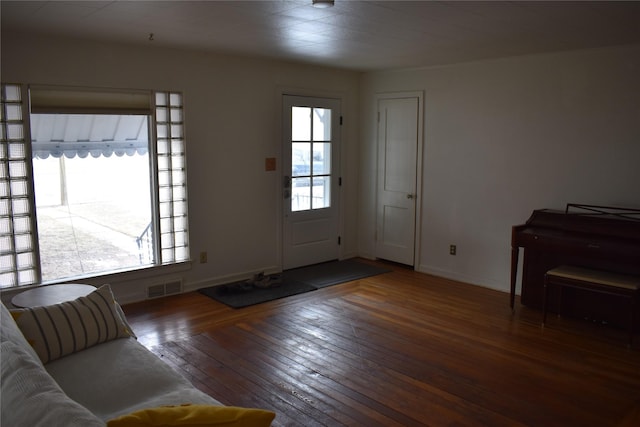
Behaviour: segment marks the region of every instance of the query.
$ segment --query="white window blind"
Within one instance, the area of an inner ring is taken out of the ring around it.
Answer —
[[[101,113],[112,114],[151,114],[151,99],[148,91],[99,90],[88,88],[66,87],[32,86],[30,88],[30,104],[32,113],[68,113],[97,114]]]

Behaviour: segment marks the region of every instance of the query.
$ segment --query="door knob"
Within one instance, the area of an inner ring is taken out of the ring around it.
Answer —
[[[414,199],[415,197],[415,195],[410,193],[408,194],[407,195],[407,199]]]
[[[285,199],[289,199],[291,196],[291,177],[289,176],[284,176],[283,184],[284,188],[283,194]]]

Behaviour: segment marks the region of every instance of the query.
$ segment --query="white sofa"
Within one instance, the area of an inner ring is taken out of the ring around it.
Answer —
[[[45,307],[36,315],[35,330],[27,317],[34,315],[31,309],[9,311],[3,304],[1,308],[1,350],[0,357],[2,368],[0,425],[9,427],[60,426],[104,426],[109,420],[144,409],[163,407],[169,405],[213,405],[222,410],[221,403],[192,386],[188,381],[129,335],[130,331],[120,307],[113,301],[113,308],[106,303],[104,311],[111,312],[99,316],[104,325],[98,333],[103,335],[97,344],[86,338],[96,332],[84,324],[75,335],[59,325],[75,322],[68,306],[74,302]],[[52,323],[59,319],[59,323],[49,330],[46,324],[50,319]],[[45,337],[45,346],[38,346],[39,337]],[[40,334],[29,343],[27,339],[32,333]],[[110,289],[106,293],[101,286],[100,293],[113,297]],[[119,326],[117,332],[107,321]]]

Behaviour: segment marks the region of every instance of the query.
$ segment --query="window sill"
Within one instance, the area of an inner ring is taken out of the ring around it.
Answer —
[[[49,281],[42,284],[43,285],[72,282],[86,282],[92,284],[101,284],[113,282],[123,282],[153,278],[153,277],[187,271],[191,269],[192,265],[192,261],[182,261],[184,262],[160,265],[156,265],[145,267],[102,274],[86,276],[78,276],[64,280]]]

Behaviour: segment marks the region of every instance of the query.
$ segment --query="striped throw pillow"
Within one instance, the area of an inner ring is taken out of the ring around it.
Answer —
[[[110,340],[133,336],[128,324],[120,315],[117,304],[109,285],[104,285],[88,295],[74,300],[53,305],[30,308],[11,310],[11,314],[28,342],[32,345],[42,362],[46,363],[70,354]]]

